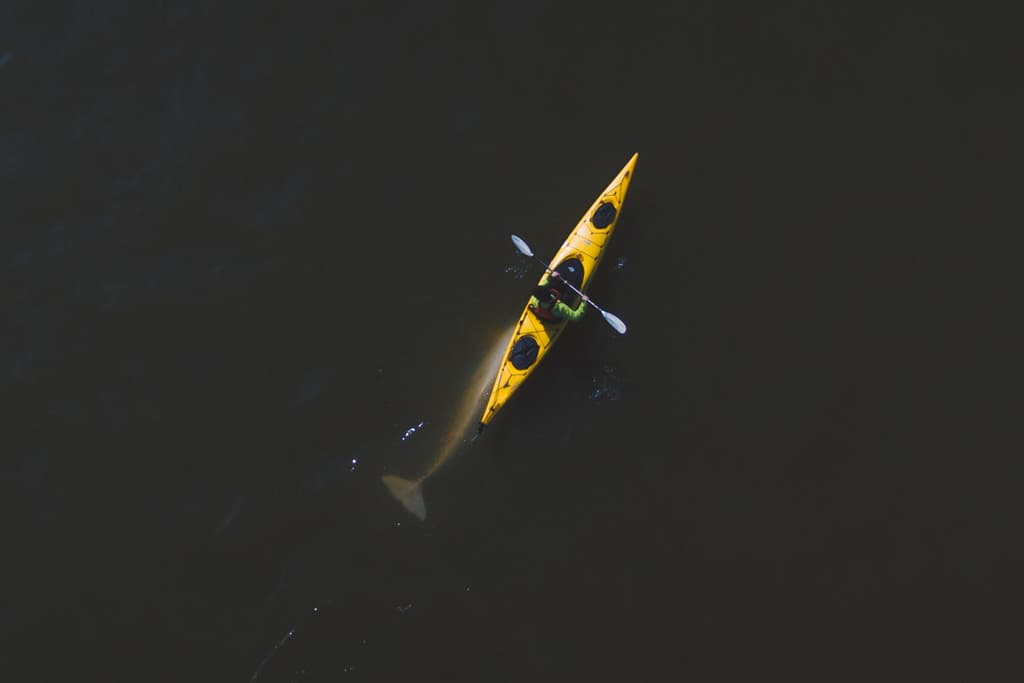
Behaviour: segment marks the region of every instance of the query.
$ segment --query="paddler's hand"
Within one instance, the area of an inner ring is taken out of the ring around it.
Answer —
[[[555,278],[560,278],[560,273],[559,275],[558,271],[552,271],[552,277]]]
[[[587,295],[583,294],[581,297],[582,301],[588,303],[590,302],[589,298]]]

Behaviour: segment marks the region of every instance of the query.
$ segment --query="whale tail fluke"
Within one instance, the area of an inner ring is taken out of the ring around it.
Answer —
[[[425,503],[421,487],[422,479],[413,481],[392,475],[386,475],[382,477],[382,481],[392,495],[411,513],[421,521],[425,519],[426,515]]]

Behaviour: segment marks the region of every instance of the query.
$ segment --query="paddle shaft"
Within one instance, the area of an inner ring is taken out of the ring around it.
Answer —
[[[621,319],[606,311],[592,301],[578,289],[558,274],[558,279],[561,281],[594,307],[611,326],[620,334],[624,334],[626,330],[626,325]],[[511,236],[513,242],[520,253],[531,257],[538,261],[544,268],[546,272],[555,272],[542,260],[533,253],[528,244],[520,238],[514,234]]]

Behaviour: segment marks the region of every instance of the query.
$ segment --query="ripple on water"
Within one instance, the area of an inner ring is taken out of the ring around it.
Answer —
[[[420,421],[416,424],[406,429],[402,436],[400,437],[400,441],[404,442],[410,439],[414,434],[425,426],[425,421]]]
[[[611,366],[605,365],[597,375],[592,378],[592,388],[590,392],[589,398],[594,401],[616,401],[620,399],[622,395],[622,382],[615,369]]]
[[[510,265],[505,268],[505,273],[511,274],[516,280],[524,279],[532,270],[532,263],[524,258],[519,258],[516,262]]]

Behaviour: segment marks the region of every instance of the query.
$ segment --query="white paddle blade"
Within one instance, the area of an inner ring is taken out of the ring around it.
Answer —
[[[602,314],[605,320],[620,334],[625,334],[626,330],[626,326],[624,322],[616,316],[608,312],[602,311]]]
[[[532,257],[533,253],[528,244],[516,235],[512,233],[511,237],[512,241],[518,250],[525,255]]]

